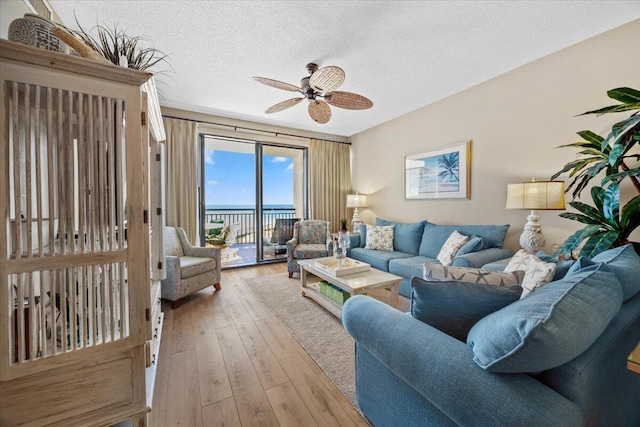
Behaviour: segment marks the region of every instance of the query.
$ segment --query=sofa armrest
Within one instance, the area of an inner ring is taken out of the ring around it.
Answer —
[[[485,249],[475,252],[467,253],[454,258],[452,265],[458,267],[479,268],[488,263],[499,260],[512,257],[515,254],[509,250],[501,248],[488,248],[490,249]]]
[[[186,256],[204,258],[215,258],[219,263],[221,255],[221,249],[213,247],[195,247],[191,246],[189,247],[183,247],[184,252]]]
[[[350,248],[355,248],[360,247],[360,234],[349,234],[350,242]]]
[[[166,279],[171,279],[175,277],[179,278],[181,273],[180,270],[181,270],[180,261],[179,257],[175,256],[165,256],[165,263]]]
[[[287,257],[292,259],[293,253],[298,244],[298,240],[297,238],[293,238],[286,242],[286,245]]]
[[[357,346],[362,346],[399,378],[414,389],[457,424],[463,426],[522,425],[551,426],[578,426],[581,422],[581,415],[578,407],[560,394],[526,374],[494,374],[482,369],[474,363],[472,348],[434,328],[369,297],[363,296],[353,296],[343,306],[342,319],[346,330],[355,340]]]

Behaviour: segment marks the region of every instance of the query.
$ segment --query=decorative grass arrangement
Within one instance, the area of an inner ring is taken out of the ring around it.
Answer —
[[[113,30],[98,24],[91,29],[97,34],[97,39],[91,31],[87,31],[76,21],[79,30],[67,29],[81,39],[85,44],[98,53],[110,62],[116,65],[120,65],[120,57],[126,57],[128,68],[145,71],[156,65],[162,61],[166,61],[167,55],[160,51],[152,47],[143,47],[141,42],[145,39],[139,36],[130,36],[120,29],[115,25]]]

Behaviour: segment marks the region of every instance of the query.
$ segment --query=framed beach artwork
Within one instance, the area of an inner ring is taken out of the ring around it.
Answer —
[[[409,200],[418,199],[470,199],[471,140],[461,143],[411,155],[405,157],[405,198]]]

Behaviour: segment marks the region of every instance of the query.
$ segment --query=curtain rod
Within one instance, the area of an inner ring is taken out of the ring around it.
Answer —
[[[235,131],[239,130],[246,130],[271,134],[277,136],[281,135],[286,136],[304,139],[313,139],[309,137],[298,135],[281,132],[268,131],[260,129],[256,129],[247,127],[232,125],[201,120],[190,119],[181,117],[166,115],[163,114],[162,117],[167,118],[183,120],[200,123],[204,123],[218,126],[222,126],[231,128]],[[351,145],[350,142],[339,141],[324,139],[326,141],[343,144]]]

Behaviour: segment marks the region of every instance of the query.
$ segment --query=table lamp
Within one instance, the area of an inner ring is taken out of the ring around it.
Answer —
[[[354,208],[353,218],[351,224],[353,233],[359,233],[359,226],[364,223],[360,219],[359,215],[358,208],[362,208],[367,207],[367,195],[353,194],[347,195],[347,208]]]
[[[534,253],[542,249],[545,245],[545,238],[541,230],[541,226],[538,222],[539,218],[535,210],[565,210],[564,187],[564,182],[560,181],[536,181],[534,176],[531,182],[508,184],[508,189],[506,209],[531,209],[530,213],[527,217],[527,222],[518,242],[527,252]]]

